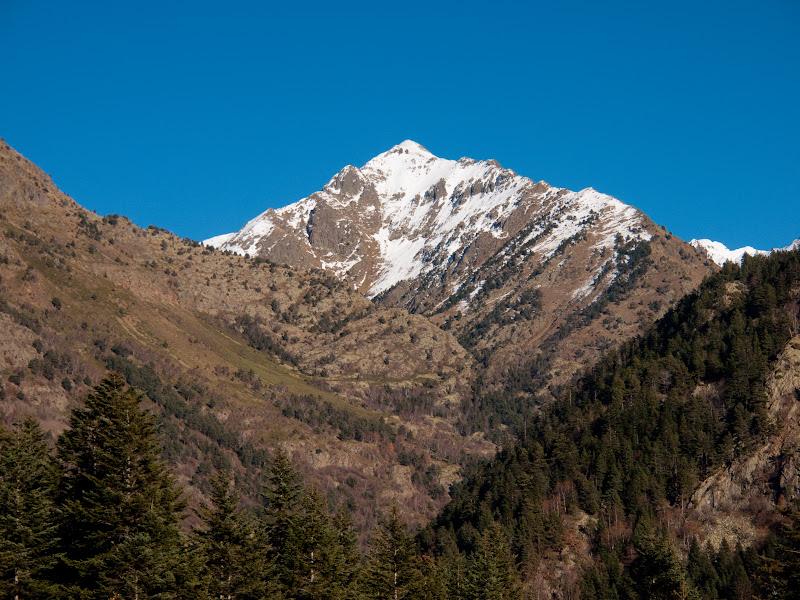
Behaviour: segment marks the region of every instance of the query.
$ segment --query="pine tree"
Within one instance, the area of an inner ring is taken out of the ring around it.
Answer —
[[[51,598],[58,595],[56,586],[48,582],[48,575],[55,561],[55,527],[53,498],[56,476],[56,468],[43,432],[35,421],[28,419],[8,433],[0,429],[0,598]]]
[[[372,546],[364,579],[364,594],[368,597],[377,600],[401,600],[408,597],[411,586],[418,574],[415,563],[415,554],[413,542],[400,518],[395,506],[390,513],[388,519],[381,520],[373,536]]]
[[[296,575],[300,569],[301,551],[298,547],[300,506],[303,490],[299,474],[295,471],[288,456],[282,449],[278,448],[272,461],[268,478],[269,483],[262,492],[265,506],[265,512],[262,543],[268,546],[267,557],[273,569],[273,582],[278,586],[280,593],[287,595],[297,588]]]
[[[202,566],[201,578],[203,588],[210,599],[240,600],[262,598],[266,592],[265,581],[269,572],[265,548],[257,546],[253,533],[255,526],[242,516],[237,510],[239,494],[230,490],[231,476],[229,472],[218,472],[211,480],[211,505],[197,511],[205,526],[194,531]]]
[[[122,599],[167,598],[173,595],[179,583],[176,579],[181,548],[178,520],[185,505],[171,475],[159,460],[160,451],[152,418],[140,408],[141,395],[126,386],[121,376],[111,373],[85,398],[85,408],[73,410],[69,429],[58,439],[57,452],[64,474],[59,484],[57,497],[61,510],[59,531],[64,559],[60,575],[69,586],[69,596],[74,597],[106,600],[111,597]]]
[[[471,567],[469,571],[469,599],[474,600],[518,600],[522,598],[520,576],[511,553],[507,538],[501,526],[495,522],[483,532],[476,551],[471,558]]]

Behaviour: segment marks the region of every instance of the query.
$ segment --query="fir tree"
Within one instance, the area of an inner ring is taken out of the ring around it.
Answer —
[[[391,511],[388,518],[380,522],[373,537],[372,545],[364,580],[364,595],[377,600],[401,600],[408,597],[413,582],[419,574],[415,564],[415,554],[413,542],[400,518],[395,506]]]
[[[706,550],[706,553],[701,549],[697,539],[693,537],[690,547],[687,563],[687,573],[693,583],[698,589],[704,597],[712,598],[718,595],[719,578]]]
[[[455,550],[442,556],[439,568],[440,577],[445,586],[446,592],[445,597],[449,600],[464,600],[468,597],[469,589],[467,560],[463,554]]]
[[[447,571],[443,559],[436,560],[430,556],[414,556],[414,566],[418,576],[413,579],[409,587],[408,597],[417,600],[458,600],[449,595],[447,580]]]
[[[340,506],[333,519],[333,525],[336,533],[338,546],[341,550],[341,556],[339,560],[339,578],[342,592],[340,597],[344,600],[357,600],[361,597],[358,584],[361,573],[361,564],[362,556],[358,549],[358,537],[353,525],[350,514],[345,507]]]
[[[768,555],[762,555],[760,562],[756,570],[756,582],[759,589],[761,598],[773,598],[783,600],[800,600],[800,513],[795,509],[784,512],[785,516],[789,518],[789,523],[783,526],[778,537],[774,542],[774,547],[769,549]]]
[[[507,538],[500,525],[495,522],[483,532],[477,550],[471,558],[469,573],[469,599],[474,600],[518,600],[522,599],[520,576],[513,559]]]
[[[58,501],[61,508],[60,535],[64,557],[61,573],[72,597],[108,600],[111,596],[121,599],[167,598],[173,596],[180,582],[176,581],[181,544],[178,523],[184,505],[173,477],[159,460],[160,447],[155,437],[153,419],[139,407],[141,395],[126,386],[121,376],[111,373],[85,398],[85,409],[74,409],[70,421],[71,428],[58,439],[57,450],[64,474],[58,486]]]
[[[197,511],[205,526],[194,531],[202,565],[201,577],[203,589],[209,598],[232,600],[254,599],[263,597],[266,592],[265,580],[269,573],[265,549],[257,545],[253,534],[254,526],[237,511],[239,494],[230,490],[231,476],[229,472],[219,472],[211,480],[211,505]]]
[[[671,600],[677,598],[683,600],[689,599],[699,600],[700,596],[689,579],[686,569],[675,555],[666,529],[651,531],[645,526],[640,526],[635,544],[639,556],[632,566],[632,576],[643,598]]]
[[[295,546],[298,551],[297,570],[294,578],[296,589],[292,596],[304,600],[342,600],[352,596],[355,583],[354,539],[350,535],[348,530],[341,530],[336,527],[327,513],[323,499],[317,490],[312,487],[304,494],[301,513],[299,517],[298,538]]]
[[[57,595],[57,588],[48,581],[48,574],[55,561],[55,527],[53,497],[56,475],[56,468],[43,432],[35,421],[28,419],[8,433],[0,429],[0,598],[51,598]]]
[[[299,475],[294,469],[288,456],[282,449],[278,448],[272,461],[268,478],[269,483],[262,492],[265,506],[265,512],[262,544],[268,545],[267,557],[273,568],[273,581],[278,585],[280,592],[286,595],[297,588],[296,576],[300,569],[301,550],[298,546],[299,540],[299,526],[300,506],[303,490]]]

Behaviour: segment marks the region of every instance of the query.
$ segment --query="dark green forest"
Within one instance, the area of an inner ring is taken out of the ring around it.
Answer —
[[[564,558],[576,521],[590,548],[577,562],[579,577],[566,581],[551,567],[546,589],[559,589],[562,597],[591,599],[716,598],[800,598],[800,518],[790,491],[773,484],[771,501],[783,509],[768,525],[770,531],[751,546],[710,545],[686,534],[678,544],[677,531],[697,484],[718,469],[746,455],[779,429],[766,410],[765,378],[778,353],[799,330],[800,251],[745,259],[741,267],[729,263],[642,336],[608,353],[586,374],[555,392],[556,401],[529,412],[516,440],[488,464],[473,466],[451,491],[452,500],[429,526],[411,533],[396,509],[383,516],[363,552],[346,506],[334,506],[312,486],[305,485],[288,456],[279,447],[251,464],[263,470],[256,508],[242,502],[232,474],[221,469],[211,478],[205,506],[191,511],[167,464],[154,417],[143,408],[144,394],[125,381],[138,381],[134,373],[109,373],[72,413],[69,427],[54,441],[31,419],[0,431],[0,598],[144,599],[149,598],[309,599],[516,599],[541,597],[543,565],[557,565]],[[132,368],[119,352],[112,367],[125,371]]]
[[[564,547],[564,516],[581,512],[596,517],[596,525],[590,533],[594,560],[578,587],[583,598],[668,598],[684,592],[700,598],[780,597],[774,571],[776,556],[793,557],[792,551],[771,536],[761,548],[699,548],[696,539],[686,562],[678,556],[659,516],[670,510],[682,516],[698,483],[715,470],[746,454],[777,429],[766,411],[765,378],[776,355],[798,331],[800,276],[800,253],[794,252],[745,258],[741,267],[730,263],[684,299],[643,336],[605,355],[589,373],[557,392],[557,399],[524,425],[519,442],[503,451],[492,464],[470,475],[454,493],[454,499],[419,537],[424,547],[441,553],[452,547],[468,553],[474,550],[484,531],[498,523],[503,527],[522,572],[533,572],[541,560],[557,555]],[[777,504],[794,500],[776,486],[771,499]],[[703,395],[693,393],[701,384],[713,393]],[[790,509],[787,518],[796,523]]]

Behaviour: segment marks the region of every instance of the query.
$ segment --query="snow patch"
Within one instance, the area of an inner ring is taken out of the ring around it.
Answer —
[[[224,245],[236,235],[236,231],[231,233],[215,236],[202,241],[203,245],[218,248]]]

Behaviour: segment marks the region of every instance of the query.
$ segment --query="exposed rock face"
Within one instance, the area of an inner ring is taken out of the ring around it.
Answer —
[[[501,167],[496,161],[439,159],[415,142],[405,141],[359,168],[347,166],[320,191],[285,208],[264,212],[238,232],[206,241],[237,253],[259,254],[278,262],[324,268],[383,305],[400,307],[428,316],[438,325],[455,333],[465,347],[484,357],[491,380],[506,381],[509,369],[531,372],[529,363],[546,347],[550,362],[549,375],[563,381],[609,346],[640,331],[640,327],[661,315],[678,297],[691,290],[716,267],[703,254],[657,227],[641,211],[589,188],[576,193],[531,180]]]
[[[721,469],[701,484],[693,495],[692,502],[694,509],[701,519],[706,521],[712,533],[721,527],[724,531],[721,536],[745,543],[751,540],[753,535],[752,516],[759,505],[770,506],[778,502],[783,495],[788,499],[797,498],[800,494],[800,335],[792,338],[778,357],[775,367],[768,377],[766,383],[769,413],[777,428],[776,432],[761,446],[746,456]],[[717,523],[714,514],[719,511],[731,514],[725,523]],[[729,527],[737,512],[749,515],[749,518],[739,517],[737,527]]]
[[[800,498],[800,336],[795,336],[780,356],[775,369],[768,380],[768,388],[770,401],[769,408],[770,414],[781,427],[779,442],[780,453],[776,463],[777,484],[782,493],[791,498]],[[772,447],[777,448],[777,444]]]

